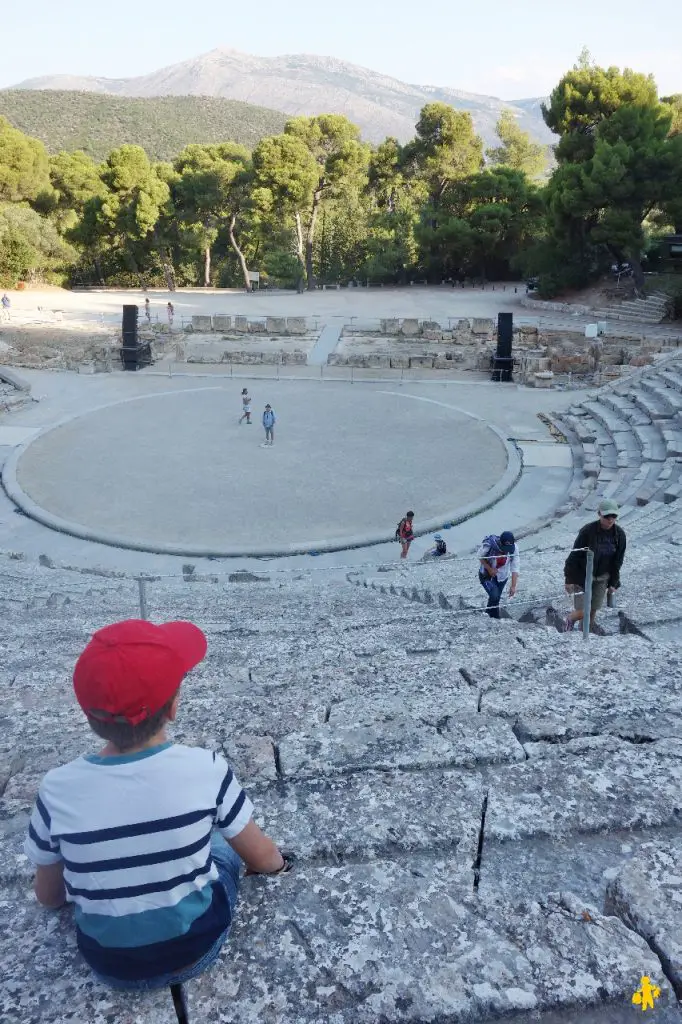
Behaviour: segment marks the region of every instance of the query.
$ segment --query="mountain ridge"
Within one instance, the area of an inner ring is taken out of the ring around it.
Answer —
[[[535,98],[507,102],[495,97],[442,86],[412,84],[337,58],[306,54],[290,54],[277,57],[262,57],[225,47],[219,47],[205,53],[140,76],[112,79],[97,76],[49,75],[25,80],[10,88],[16,91],[53,90],[89,92],[131,98],[174,96],[217,97],[253,104],[293,116],[332,112],[344,114],[360,127],[363,137],[375,143],[392,134],[403,142],[412,137],[420,109],[426,102],[441,101],[471,112],[477,130],[488,145],[496,141],[494,126],[502,109],[512,109],[521,127],[537,141],[548,144],[555,140],[539,114],[541,99]]]

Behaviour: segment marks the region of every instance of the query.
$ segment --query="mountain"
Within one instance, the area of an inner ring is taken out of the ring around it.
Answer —
[[[225,48],[219,48],[202,55],[146,75],[125,79],[90,78],[65,75],[47,76],[26,80],[14,88],[22,90],[74,90],[128,97],[192,96],[221,97],[270,108],[291,115],[331,112],[344,114],[359,126],[365,139],[376,142],[391,134],[405,142],[412,137],[420,109],[426,102],[441,101],[471,112],[476,128],[488,145],[496,141],[494,126],[502,109],[509,108],[514,111],[522,128],[545,145],[555,139],[542,120],[538,100],[524,100],[521,104],[508,103],[494,97],[434,86],[413,85],[337,59],[303,54],[264,58]]]
[[[138,98],[110,95],[103,92],[32,90],[0,90],[0,114],[25,133],[41,140],[50,152],[82,149],[98,160],[103,160],[113,148],[129,142],[141,145],[153,160],[172,160],[187,144],[233,141],[252,148],[262,137],[282,132],[286,119],[284,113],[228,99],[195,96],[177,96]]]

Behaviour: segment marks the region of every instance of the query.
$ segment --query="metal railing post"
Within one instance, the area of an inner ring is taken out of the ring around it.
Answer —
[[[586,553],[586,573],[584,589],[583,634],[583,639],[588,641],[590,630],[590,622],[592,603],[593,577],[594,563],[594,552],[588,549]]]
[[[140,618],[144,620],[148,618],[147,612],[146,589],[146,580],[140,577],[138,578],[139,598]]]

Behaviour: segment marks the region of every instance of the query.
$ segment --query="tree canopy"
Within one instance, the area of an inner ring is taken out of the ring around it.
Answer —
[[[468,114],[441,103],[427,103],[416,122],[414,138],[404,145],[389,137],[375,147],[363,142],[356,126],[340,113],[288,119],[277,134],[265,134],[249,149],[225,138],[177,146],[168,162],[158,162],[132,140],[111,148],[100,164],[81,148],[48,154],[43,144],[0,119],[0,283],[4,287],[22,279],[125,285],[249,285],[251,267],[261,272],[262,280],[300,288],[354,280],[382,283],[513,277],[521,273],[539,274],[544,295],[587,284],[615,261],[630,261],[639,287],[643,281],[643,255],[654,234],[682,225],[682,93],[659,99],[653,78],[633,71],[598,67],[586,50],[555,87],[543,111],[546,122],[557,135],[556,164],[549,174],[546,149],[533,143],[510,111],[503,111],[496,126],[500,144],[485,151]]]

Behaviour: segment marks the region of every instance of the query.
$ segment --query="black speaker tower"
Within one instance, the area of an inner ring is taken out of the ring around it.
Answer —
[[[491,379],[498,382],[513,382],[513,359],[512,350],[513,328],[513,313],[498,313],[497,350],[492,360]]]
[[[149,343],[140,343],[138,337],[138,305],[126,304],[123,308],[121,361],[124,369],[134,371],[152,363],[151,350]]]

